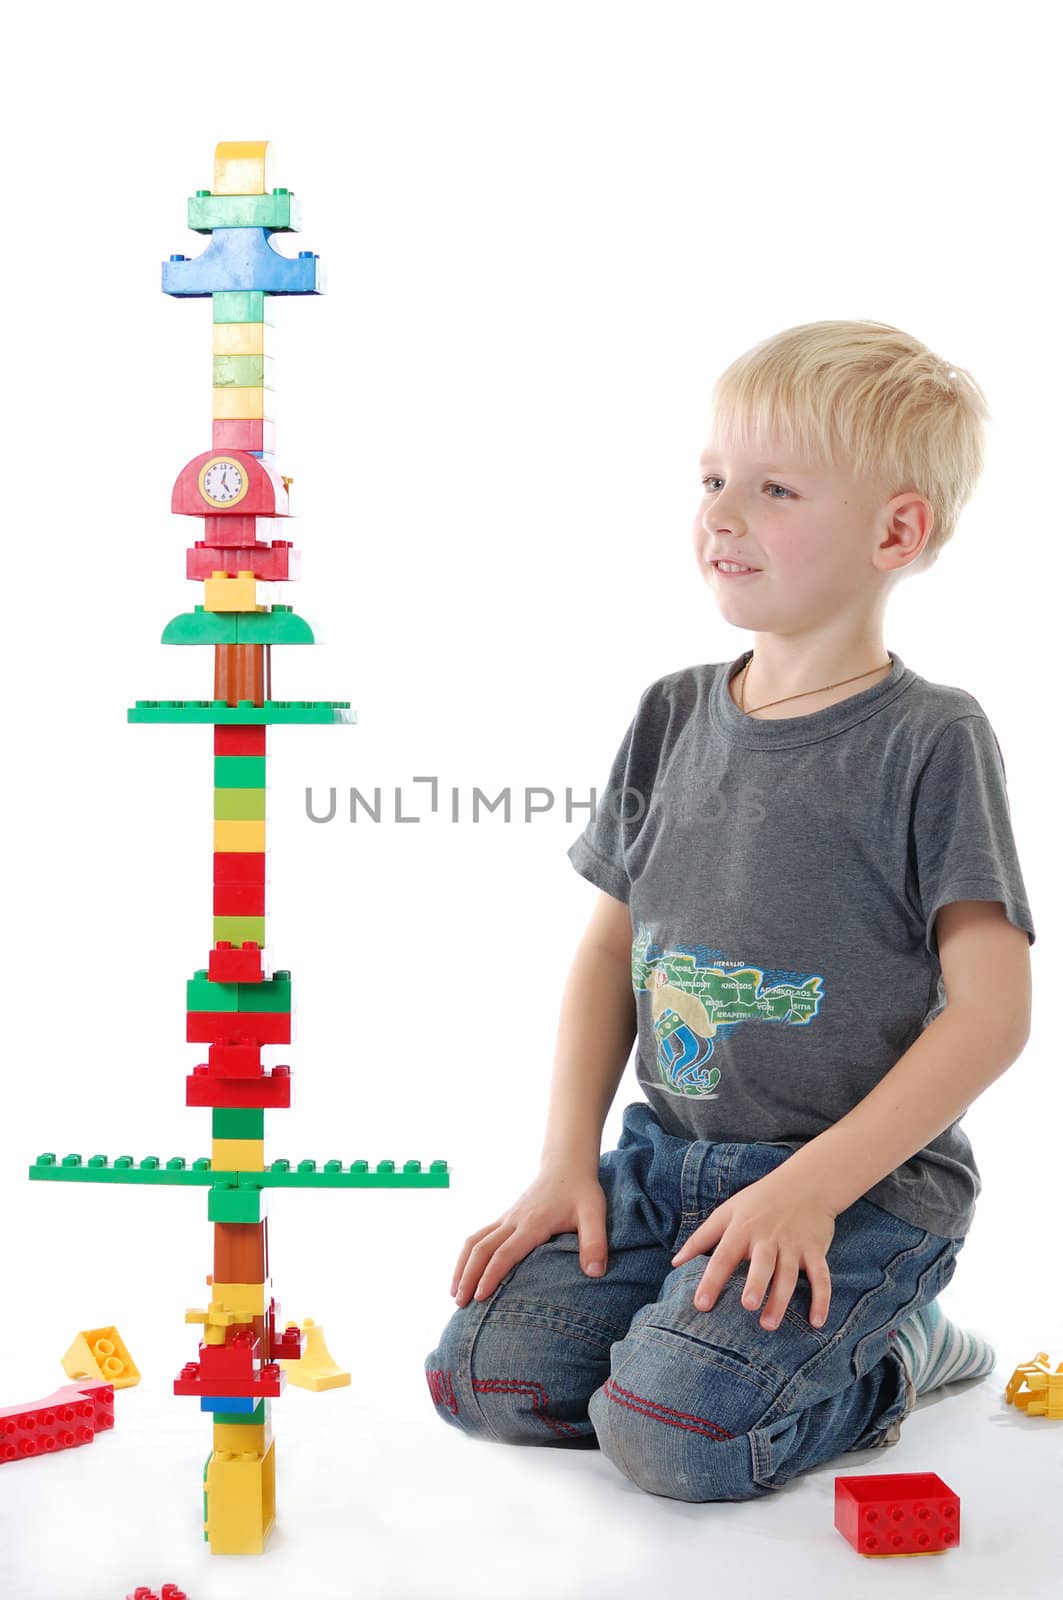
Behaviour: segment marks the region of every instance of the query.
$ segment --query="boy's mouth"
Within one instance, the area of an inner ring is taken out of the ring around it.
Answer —
[[[756,574],[760,569],[726,561],[714,560],[711,564],[722,577],[738,577]]]

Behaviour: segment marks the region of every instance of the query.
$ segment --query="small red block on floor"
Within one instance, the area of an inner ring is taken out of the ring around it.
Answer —
[[[874,1557],[938,1553],[960,1544],[960,1499],[936,1473],[841,1476],[835,1478],[835,1526],[859,1554]]]

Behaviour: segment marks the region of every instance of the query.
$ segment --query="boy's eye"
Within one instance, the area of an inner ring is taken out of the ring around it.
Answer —
[[[709,476],[702,478],[701,482],[707,492],[712,492],[712,485],[721,481],[718,477]],[[765,487],[781,489],[783,495],[793,497],[793,492],[783,486],[774,483],[770,483]]]

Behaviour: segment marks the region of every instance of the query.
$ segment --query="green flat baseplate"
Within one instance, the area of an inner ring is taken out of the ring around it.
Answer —
[[[446,1160],[433,1160],[425,1171],[418,1160],[408,1160],[399,1171],[392,1160],[382,1160],[372,1169],[366,1160],[356,1160],[346,1167],[338,1160],[327,1160],[320,1168],[314,1160],[303,1160],[294,1167],[285,1159],[276,1160],[262,1170],[243,1172],[211,1169],[209,1157],[198,1158],[189,1165],[182,1157],[172,1157],[163,1165],[156,1156],[149,1156],[136,1163],[131,1156],[121,1155],[112,1162],[101,1154],[84,1160],[80,1154],[71,1154],[58,1161],[54,1153],[43,1153],[29,1169],[29,1178],[41,1180],[257,1189],[274,1188],[449,1188],[449,1170]]]
[[[356,721],[348,701],[266,701],[260,706],[249,700],[240,701],[234,706],[224,701],[190,700],[139,700],[126,713],[130,723],[189,723],[258,725],[263,724],[350,724]]]

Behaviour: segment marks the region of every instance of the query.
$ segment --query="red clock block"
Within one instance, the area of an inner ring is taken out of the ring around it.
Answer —
[[[835,1477],[835,1526],[859,1554],[871,1557],[936,1553],[958,1546],[960,1535],[960,1499],[936,1473],[920,1473]]]
[[[171,509],[173,513],[200,516],[287,516],[289,512],[287,489],[281,477],[258,456],[236,449],[203,451],[184,467],[176,480],[171,497]]]

